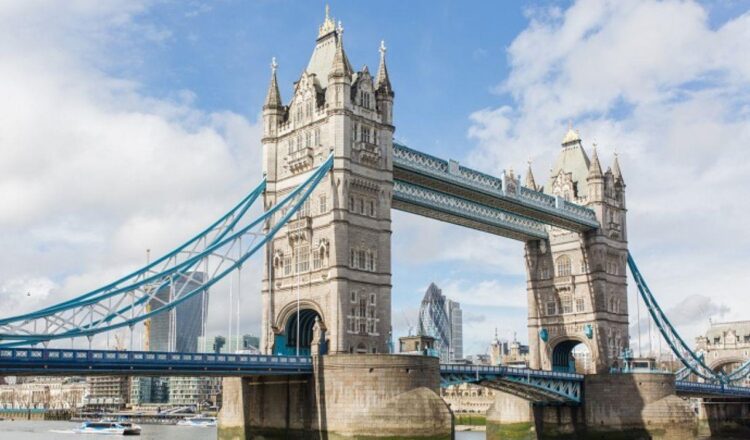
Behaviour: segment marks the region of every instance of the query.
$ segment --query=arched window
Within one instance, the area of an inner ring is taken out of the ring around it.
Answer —
[[[566,255],[562,255],[557,258],[556,262],[557,276],[563,277],[564,276],[571,276],[571,259]]]

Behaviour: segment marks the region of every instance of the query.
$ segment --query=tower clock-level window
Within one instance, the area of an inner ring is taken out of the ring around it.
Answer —
[[[296,261],[295,268],[296,273],[301,273],[309,271],[310,265],[310,249],[308,244],[303,246],[298,246],[296,250],[295,263]]]
[[[556,313],[556,305],[555,301],[549,301],[548,300],[546,309],[547,315],[555,315]]]
[[[571,261],[569,256],[565,255],[561,255],[556,259],[557,276],[563,277],[571,275]]]
[[[561,300],[562,312],[564,314],[568,314],[573,312],[572,305],[572,299],[570,298],[564,298]]]
[[[322,264],[321,253],[319,249],[317,249],[312,252],[313,260],[313,270],[317,270],[321,268]]]
[[[287,276],[291,274],[291,257],[287,255],[287,256],[284,257],[283,262],[283,271],[285,276]]]
[[[325,194],[321,194],[319,198],[319,214],[323,214],[327,212],[327,198]]]

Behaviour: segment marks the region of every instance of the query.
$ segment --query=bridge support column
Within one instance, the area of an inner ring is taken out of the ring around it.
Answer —
[[[372,354],[339,354],[313,357],[315,374],[306,376],[267,376],[238,379],[225,379],[224,402],[219,418],[219,440],[278,439],[324,439],[329,440],[348,439],[451,439],[453,435],[453,417],[449,408],[438,394],[440,382],[438,359],[432,357]]]
[[[746,399],[726,398],[704,398],[696,401],[699,405],[699,434],[707,436],[735,436],[739,438],[746,438],[750,437],[750,400]]]
[[[493,406],[488,410],[486,422],[487,429],[486,434],[487,440],[504,440],[508,439],[521,440],[533,440],[549,438],[581,438],[577,435],[584,430],[582,410],[580,406],[561,405],[557,406],[542,406],[513,395],[500,392],[496,396]]]
[[[643,373],[639,374],[603,374],[586,376],[584,384],[584,402],[579,406],[541,406],[505,393],[499,393],[493,406],[487,413],[487,440],[523,439],[541,439],[614,440],[625,439],[684,440],[695,439],[697,435],[697,419],[688,402],[675,395],[674,376],[670,374]]]

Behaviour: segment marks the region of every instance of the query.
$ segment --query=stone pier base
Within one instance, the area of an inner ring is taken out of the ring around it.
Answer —
[[[328,440],[351,439],[433,439],[450,440],[453,435],[453,419],[450,410],[438,394],[440,381],[438,359],[430,357],[368,354],[364,355],[339,354],[314,357],[315,371],[313,376],[268,376],[224,379],[223,405],[219,417],[219,440],[277,439],[323,439]]]
[[[696,417],[688,402],[675,395],[674,376],[669,374],[644,373],[640,374],[603,374],[586,376],[584,384],[584,403],[580,406],[536,406],[529,402],[501,392],[487,415],[487,440],[513,439],[532,440],[543,439],[660,440],[689,440],[697,437]]]
[[[703,436],[729,436],[739,438],[750,438],[750,400],[746,399],[730,398],[707,398],[705,399],[693,399],[699,408],[699,433]]]

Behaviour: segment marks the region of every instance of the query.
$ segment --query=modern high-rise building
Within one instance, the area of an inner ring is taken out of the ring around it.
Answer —
[[[462,311],[458,302],[447,300],[440,289],[432,282],[426,292],[421,304],[419,315],[419,335],[426,335],[435,338],[435,348],[439,353],[441,361],[446,362],[463,359],[462,338]]]
[[[198,337],[203,336],[204,324],[207,315],[208,303],[208,296],[205,290],[198,293],[176,306],[174,310],[156,315],[150,319],[147,341],[149,351],[163,351],[196,352]],[[188,279],[177,280],[172,286],[161,286],[149,304],[150,309],[155,310],[167,303],[174,297],[180,297],[201,287],[206,278],[206,274],[202,272],[188,273]]]
[[[449,360],[454,361],[463,359],[463,344],[462,321],[462,311],[459,303],[451,300],[447,300],[446,305],[447,313],[450,324],[451,331],[451,335],[449,351]]]

